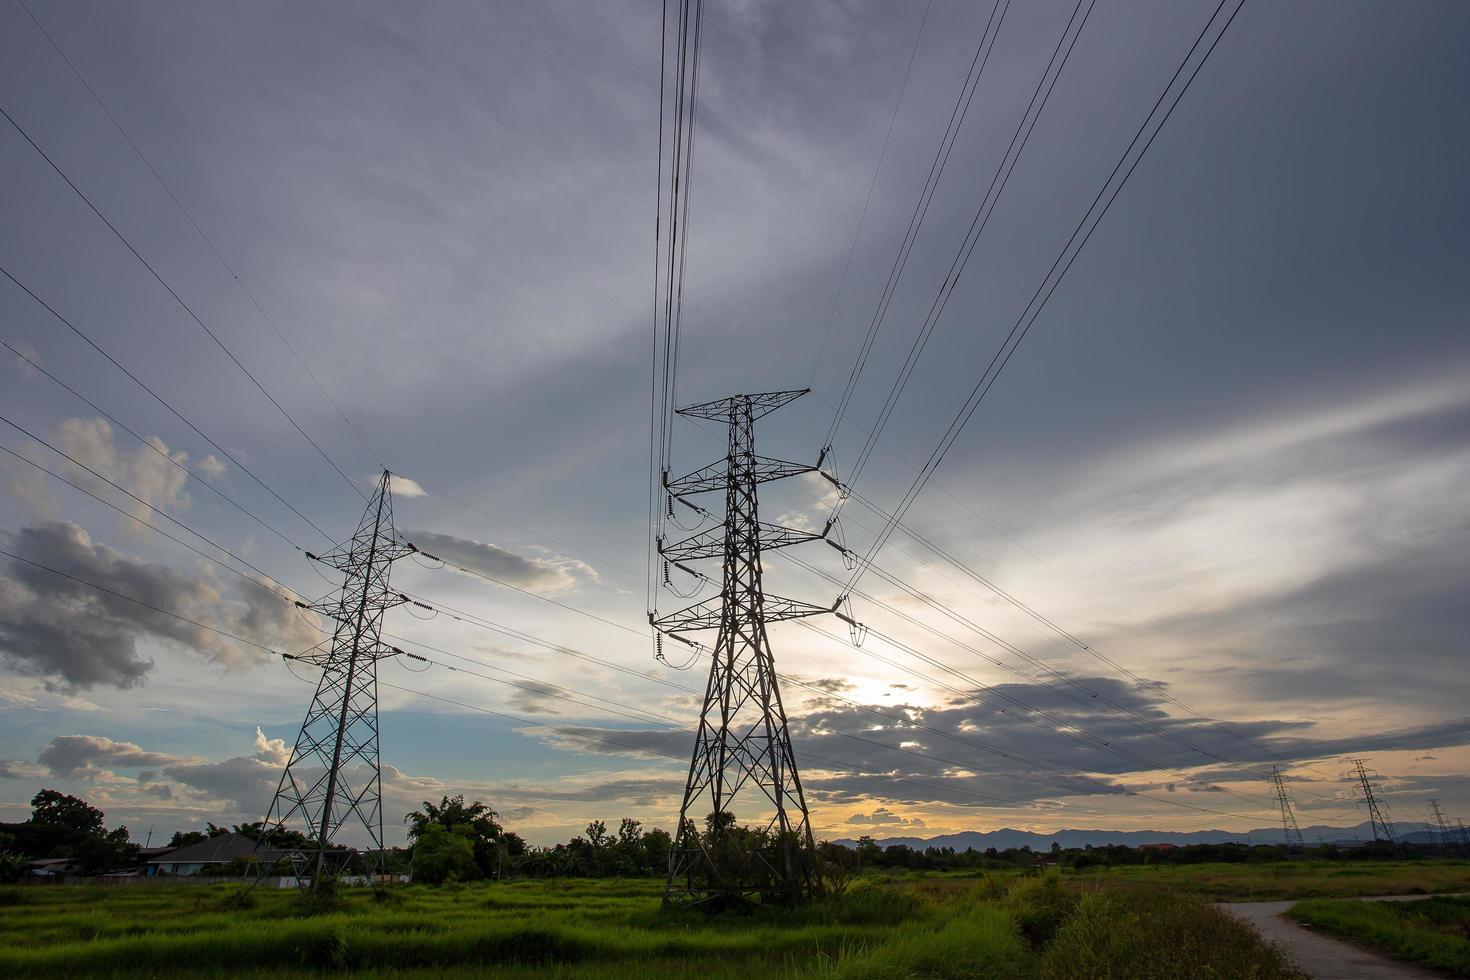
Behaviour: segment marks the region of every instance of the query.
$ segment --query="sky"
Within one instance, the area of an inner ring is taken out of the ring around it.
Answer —
[[[379,670],[385,822],[390,843],[417,802],[459,792],[490,803],[531,842],[562,841],[596,818],[673,827],[705,676],[655,662],[645,605],[660,7],[657,3],[55,3],[0,3],[0,162],[0,336],[1,442],[0,623],[0,819],[21,819],[43,786],[86,796],[136,837],[262,818],[313,692],[310,668],[273,656],[317,643],[319,624],[260,585],[316,600],[334,588],[331,572],[305,558],[355,529],[382,463],[393,471],[395,527],[426,550],[502,583],[415,558],[395,563],[392,583],[442,610],[393,609],[388,633],[437,662],[384,662]],[[834,618],[770,628],[817,836],[922,835],[1000,828],[1249,829],[1278,821],[1264,773],[1280,765],[1303,825],[1361,822],[1346,758],[1366,757],[1399,821],[1424,821],[1428,799],[1470,817],[1470,726],[1464,678],[1470,575],[1470,276],[1470,120],[1467,6],[1248,0],[912,509],[866,577],[852,612],[874,631],[859,648]],[[991,12],[987,3],[729,0],[706,5],[677,396],[681,404],[739,392],[813,388],[757,426],[760,452],[797,461],[816,458]],[[844,539],[864,549],[928,456],[1215,8],[1215,3],[1099,0],[841,516]],[[1075,5],[1050,1],[1009,6],[833,448],[837,475],[846,479]],[[836,551],[812,544],[765,557],[771,591],[827,605],[846,572]],[[820,528],[832,500],[823,483],[804,478],[761,487],[764,519]],[[724,454],[720,434],[677,423],[673,467],[691,471]],[[29,142],[41,147],[139,254],[130,252]],[[79,578],[194,621],[173,619],[74,581]]]

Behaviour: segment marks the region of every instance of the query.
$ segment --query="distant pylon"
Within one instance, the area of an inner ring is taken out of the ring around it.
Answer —
[[[1355,774],[1358,778],[1369,813],[1374,840],[1394,843],[1394,832],[1392,824],[1382,813],[1379,801],[1365,766],[1367,759],[1349,759],[1355,765]]]
[[[723,490],[726,502],[722,523],[677,542],[657,541],[662,559],[694,574],[683,562],[721,557],[723,570],[721,595],[651,621],[660,633],[693,645],[683,634],[718,629],[666,883],[665,902],[692,903],[723,899],[800,900],[817,888],[813,837],[766,629],[769,623],[837,611],[835,607],[822,607],[764,593],[761,552],[825,538],[832,524],[819,533],[766,524],[758,518],[757,488],[762,483],[807,473],[820,473],[835,484],[820,468],[756,455],[753,422],[805,393],[798,390],[734,396],[679,409],[680,415],[722,423],[727,427],[727,457],[677,479],[663,477],[671,508],[675,499],[703,514],[709,513],[683,497]],[[739,817],[765,819],[766,844],[754,847],[733,826]],[[736,813],[737,802],[752,809]]]
[[[1281,814],[1285,844],[1290,849],[1304,850],[1304,842],[1294,814],[1292,803],[1278,768],[1273,764],[1270,777]]]
[[[289,658],[322,669],[321,677],[266,818],[261,843],[268,847],[272,830],[303,830],[310,844],[289,854],[298,876],[314,888],[340,873],[351,852],[337,840],[341,830],[365,831],[373,855],[369,872],[380,871],[383,860],[383,828],[376,669],[378,661],[400,652],[381,643],[384,612],[407,600],[389,589],[389,566],[412,551],[394,534],[389,472],[384,471],[355,534],[346,544],[320,556],[308,553],[308,557],[343,572],[345,582],[335,598],[312,605],[296,603],[333,621],[331,644],[327,650]]]
[[[1452,835],[1446,819],[1443,813],[1438,799],[1432,799],[1428,801],[1428,806],[1438,831],[1441,847],[1448,848],[1452,842]]]

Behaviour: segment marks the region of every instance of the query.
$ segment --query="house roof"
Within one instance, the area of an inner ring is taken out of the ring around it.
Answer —
[[[148,864],[196,864],[227,863],[237,858],[255,856],[263,860],[275,860],[286,852],[276,848],[257,848],[254,839],[235,833],[225,833],[191,845],[187,845],[150,859]]]

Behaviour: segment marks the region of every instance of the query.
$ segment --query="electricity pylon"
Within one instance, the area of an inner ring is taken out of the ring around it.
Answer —
[[[662,559],[696,575],[684,562],[721,557],[723,566],[721,595],[662,617],[651,614],[651,622],[661,634],[695,645],[683,634],[718,629],[666,883],[665,902],[686,904],[727,900],[798,901],[817,890],[813,836],[767,634],[769,623],[829,613],[837,610],[767,594],[762,582],[762,552],[825,538],[832,525],[817,533],[764,523],[758,517],[757,489],[762,483],[815,472],[838,484],[819,467],[764,457],[755,453],[754,422],[805,393],[805,389],[728,397],[679,409],[679,414],[727,425],[727,457],[674,480],[662,475],[671,508],[675,499],[705,515],[707,510],[683,498],[724,490],[724,520],[718,525],[676,542],[657,541]],[[743,790],[741,802],[756,806],[766,820],[763,833],[755,838],[736,828],[734,807]]]
[[[1451,845],[1452,839],[1451,832],[1446,819],[1443,813],[1438,799],[1430,799],[1427,804],[1437,827],[1441,846],[1447,849]]]
[[[1281,813],[1285,843],[1289,849],[1304,850],[1304,842],[1295,817],[1291,801],[1278,767],[1273,764],[1270,778]]]
[[[1366,759],[1349,759],[1355,765],[1355,770],[1369,813],[1371,826],[1375,842],[1379,841],[1394,842],[1394,832],[1392,824],[1382,813],[1380,804],[1365,766]]]
[[[341,571],[345,582],[335,597],[313,605],[296,603],[333,621],[331,644],[325,651],[290,658],[322,669],[320,680],[266,818],[260,843],[269,842],[271,831],[303,829],[310,843],[288,853],[299,879],[314,887],[340,874],[352,851],[336,840],[343,830],[364,830],[377,857],[369,872],[380,871],[383,860],[383,826],[378,717],[377,662],[401,652],[381,642],[384,612],[408,600],[388,588],[391,563],[412,552],[394,534],[389,472],[384,471],[357,530],[349,541],[327,553],[308,557]]]

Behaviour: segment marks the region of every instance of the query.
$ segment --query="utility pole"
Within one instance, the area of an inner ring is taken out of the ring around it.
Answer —
[[[351,852],[336,840],[345,827],[350,832],[365,831],[375,856],[368,873],[380,872],[384,861],[376,663],[402,652],[381,643],[384,612],[408,600],[388,589],[391,563],[413,552],[410,546],[397,540],[393,526],[390,474],[385,470],[354,535],[346,544],[320,556],[307,553],[307,557],[339,570],[345,578],[337,597],[314,604],[296,602],[299,607],[318,613],[334,623],[329,649],[288,658],[321,669],[320,680],[266,818],[257,848],[268,846],[273,830],[303,830],[309,844],[288,854],[298,877],[315,889],[340,874]]]
[[[840,487],[820,466],[788,462],[755,454],[754,422],[806,393],[804,389],[727,397],[678,410],[680,415],[721,423],[727,427],[727,457],[674,480],[662,474],[670,509],[676,501],[708,517],[710,512],[684,498],[723,490],[726,503],[722,523],[677,542],[656,541],[662,559],[697,577],[683,562],[719,558],[724,562],[720,596],[650,621],[661,634],[702,649],[683,634],[718,629],[666,883],[665,903],[676,904],[749,900],[792,902],[811,896],[817,889],[814,842],[767,634],[769,623],[836,612],[838,606],[822,607],[765,593],[761,552],[825,538],[832,523],[819,534],[765,523],[758,518],[757,489],[761,483],[817,472]],[[738,815],[764,820],[763,830],[751,835],[736,826],[736,800],[752,808]]]
[[[1304,842],[1295,817],[1291,801],[1278,767],[1273,764],[1270,778],[1281,813],[1285,845],[1290,849],[1304,850]]]
[[[1355,770],[1369,813],[1371,826],[1375,842],[1382,841],[1394,843],[1394,833],[1392,824],[1381,812],[1380,803],[1365,766],[1366,759],[1357,758],[1348,760],[1355,765]]]
[[[1450,830],[1438,799],[1430,799],[1427,804],[1437,827],[1441,846],[1446,849],[1450,847],[1452,839]]]

